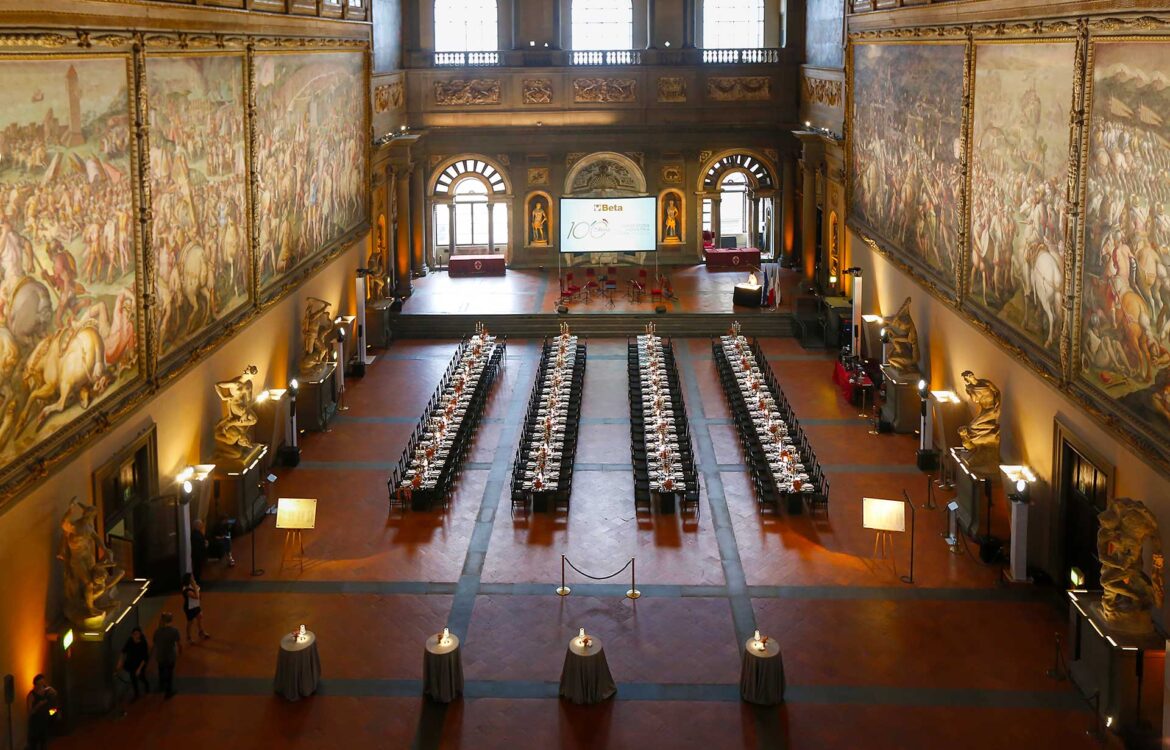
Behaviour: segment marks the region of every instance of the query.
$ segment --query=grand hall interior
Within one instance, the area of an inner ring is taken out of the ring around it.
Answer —
[[[1170,10],[1149,0],[125,0],[0,2],[0,669],[5,686],[0,749],[187,748],[937,749],[1161,748],[1170,736],[1163,542],[1170,526]]]

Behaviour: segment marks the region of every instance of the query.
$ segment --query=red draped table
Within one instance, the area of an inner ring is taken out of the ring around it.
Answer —
[[[753,267],[758,267],[760,263],[760,251],[756,248],[708,248],[706,252],[706,264],[708,268],[740,268],[746,271]]]
[[[502,276],[506,274],[505,260],[503,255],[457,255],[450,258],[448,266],[449,277],[494,276]]]

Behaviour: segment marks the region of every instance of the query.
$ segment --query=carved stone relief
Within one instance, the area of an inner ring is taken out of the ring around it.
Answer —
[[[402,80],[398,79],[376,87],[374,94],[374,112],[380,114],[388,111],[401,109],[404,103],[404,90]]]
[[[501,83],[499,79],[455,79],[447,81],[435,81],[433,85],[435,103],[444,106],[473,106],[499,104],[501,100]]]
[[[681,165],[668,165],[661,168],[661,182],[668,184],[680,184],[683,180],[683,171]]]
[[[547,104],[551,103],[553,98],[552,81],[549,79],[523,79],[522,84],[522,100],[524,104]]]
[[[568,152],[566,155],[566,167],[570,167],[586,155],[586,152]]]
[[[571,193],[602,191],[624,191],[637,192],[641,190],[641,184],[638,178],[624,164],[608,159],[600,159],[583,168],[574,178],[571,187]]]
[[[707,99],[714,101],[767,101],[771,99],[771,79],[766,76],[746,76],[744,77],[711,77],[707,79]]]
[[[683,103],[687,101],[686,80],[681,77],[670,76],[657,78],[657,102],[662,103]]]
[[[636,91],[637,85],[636,79],[618,78],[580,78],[573,81],[574,93],[574,101],[578,103],[632,103],[637,101]]]
[[[528,184],[536,186],[539,185],[547,185],[549,181],[549,171],[547,167],[538,167],[536,168],[528,168],[527,173],[527,178]]]
[[[810,102],[830,107],[836,107],[842,102],[843,81],[815,78],[804,75],[801,79],[805,98]]]

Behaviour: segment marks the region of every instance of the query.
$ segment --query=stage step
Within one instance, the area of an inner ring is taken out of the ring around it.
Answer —
[[[743,335],[750,336],[789,337],[794,336],[794,317],[788,312],[768,313],[753,312],[742,316],[729,313],[688,313],[568,314],[564,315],[542,314],[453,315],[449,314],[399,314],[391,316],[391,327],[394,338],[460,338],[473,330],[475,322],[483,322],[491,332],[524,338],[535,338],[556,334],[562,321],[568,322],[575,334],[594,337],[625,338],[642,332],[648,322],[654,321],[659,335],[679,337],[706,337],[727,333],[733,322],[739,320]]]

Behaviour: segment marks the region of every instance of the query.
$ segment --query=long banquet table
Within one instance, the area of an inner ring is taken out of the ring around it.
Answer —
[[[692,490],[697,493],[697,476],[684,403],[671,343],[652,333],[637,336],[636,342],[629,345],[631,426],[636,492],[642,487],[658,498],[659,512],[673,513],[677,496]]]

